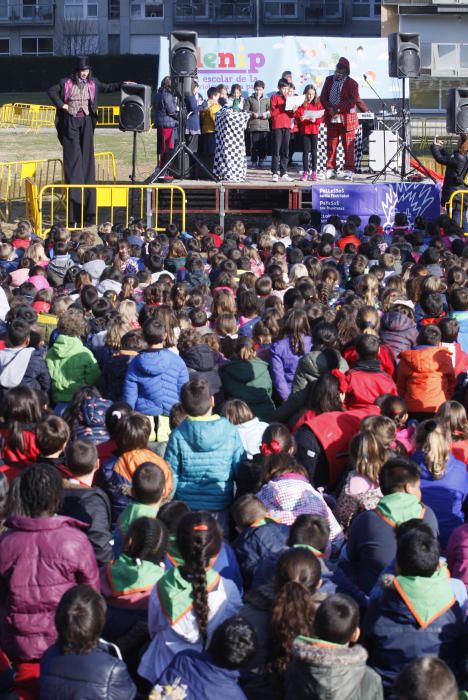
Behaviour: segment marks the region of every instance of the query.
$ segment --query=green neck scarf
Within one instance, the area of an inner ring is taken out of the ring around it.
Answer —
[[[178,549],[176,541],[176,535],[174,534],[169,536],[169,543],[168,548],[166,554],[167,558],[171,564],[175,567],[179,567],[183,565],[184,561]]]
[[[107,568],[108,579],[114,595],[126,595],[151,590],[156,582],[166,573],[162,567],[147,560],[139,560],[140,564],[134,559],[123,553],[115,562],[109,564]]]
[[[182,618],[189,613],[193,606],[193,598],[192,583],[183,577],[180,568],[172,567],[158,583],[157,587],[157,591],[161,606],[166,617],[171,625],[175,624]],[[210,567],[206,572],[207,586],[208,593],[214,589],[220,580],[220,574]]]
[[[421,628],[425,629],[436,619],[449,609],[456,601],[450,583],[450,577],[446,566],[441,566],[431,577],[409,576],[398,575],[394,580],[394,586]]]
[[[292,548],[302,548],[307,549],[313,553],[316,557],[320,558],[324,558],[324,553],[314,547],[310,545],[304,544],[296,544],[292,546],[294,547]]]
[[[315,646],[327,648],[340,648],[347,647],[347,644],[343,644],[335,643],[324,640],[319,639],[300,635],[296,639]]]
[[[423,519],[425,511],[425,509],[414,495],[405,493],[397,492],[383,497],[379,502],[375,510],[378,516],[393,528],[397,527],[401,524],[411,519],[416,518]]]

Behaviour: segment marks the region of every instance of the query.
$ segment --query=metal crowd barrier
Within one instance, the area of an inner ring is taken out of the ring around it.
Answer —
[[[82,185],[50,184],[39,188],[30,180],[27,185],[28,204],[27,208],[35,224],[35,229],[38,235],[45,236],[47,230],[54,224],[66,225],[69,230],[79,230],[85,226],[85,193],[89,192],[95,195],[94,217],[97,224],[107,220],[113,223],[118,219],[128,227],[130,215],[142,219],[146,219],[147,223],[160,232],[165,230],[166,224],[176,222],[185,230],[186,212],[186,193],[182,188],[176,185],[145,184],[137,185]],[[70,189],[81,202],[80,221],[74,226],[68,226],[70,203]],[[161,218],[164,214],[167,218],[162,225]]]
[[[450,218],[454,219],[467,235],[468,233],[468,228],[467,205],[468,189],[461,189],[454,192],[446,205]]]
[[[11,211],[11,202],[26,200],[26,180],[28,179],[39,188],[49,184],[63,183],[63,165],[61,159],[45,159],[40,160],[0,162],[0,219],[8,221]],[[96,179],[97,183],[116,182],[116,171],[115,158],[112,152],[95,153]]]
[[[116,106],[99,106],[97,110],[98,118],[97,127],[105,127],[118,126],[119,122],[120,114],[120,105]]]
[[[25,127],[35,132],[44,127],[49,128],[54,127],[55,121],[56,108],[51,105],[43,105],[27,103],[8,103],[0,106],[0,128],[15,128],[20,126]],[[120,114],[120,106],[98,106],[98,121],[97,126],[102,127],[111,127],[118,126]]]

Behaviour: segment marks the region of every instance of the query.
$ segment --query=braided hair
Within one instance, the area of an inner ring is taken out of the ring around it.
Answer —
[[[168,546],[168,534],[167,529],[164,524],[155,518],[145,517],[140,517],[133,521],[130,526],[125,539],[123,550],[125,554],[134,559],[138,559],[150,561],[154,564],[158,564],[164,560]]]
[[[52,466],[40,463],[29,467],[22,471],[17,479],[18,483],[17,495],[19,499],[19,505],[24,515],[30,517],[50,517],[59,511],[61,503],[63,491],[62,480],[57,470]]]
[[[216,521],[208,512],[200,511],[186,514],[180,521],[177,531],[177,545],[184,560],[182,575],[192,583],[193,609],[204,647],[207,640],[207,629],[209,617],[209,608],[206,572],[210,565],[210,560],[219,553],[222,542],[221,530]]]

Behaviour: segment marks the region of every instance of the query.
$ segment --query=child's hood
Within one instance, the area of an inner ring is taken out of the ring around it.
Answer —
[[[195,452],[214,452],[218,450],[225,451],[229,437],[229,432],[227,429],[231,427],[227,420],[217,415],[213,415],[208,417],[192,418],[185,419],[178,429],[184,439],[189,445],[191,450]]]
[[[381,319],[381,325],[382,329],[387,329],[391,331],[403,332],[417,328],[415,322],[404,313],[397,311],[390,311],[385,313],[384,313]]]
[[[61,359],[66,358],[75,353],[84,350],[83,343],[79,337],[70,336],[59,334],[49,352]]]
[[[176,356],[170,350],[164,349],[159,350],[145,351],[141,352],[136,361],[139,367],[139,371],[148,376],[157,377],[167,374],[170,370],[170,365],[176,361]]]

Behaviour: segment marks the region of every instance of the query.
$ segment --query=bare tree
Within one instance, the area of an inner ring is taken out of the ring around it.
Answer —
[[[98,48],[98,36],[94,33],[96,30],[96,23],[88,21],[82,18],[71,18],[69,19],[63,19],[61,23],[60,30],[57,34],[59,38],[60,53],[64,55],[85,55],[97,52]]]

